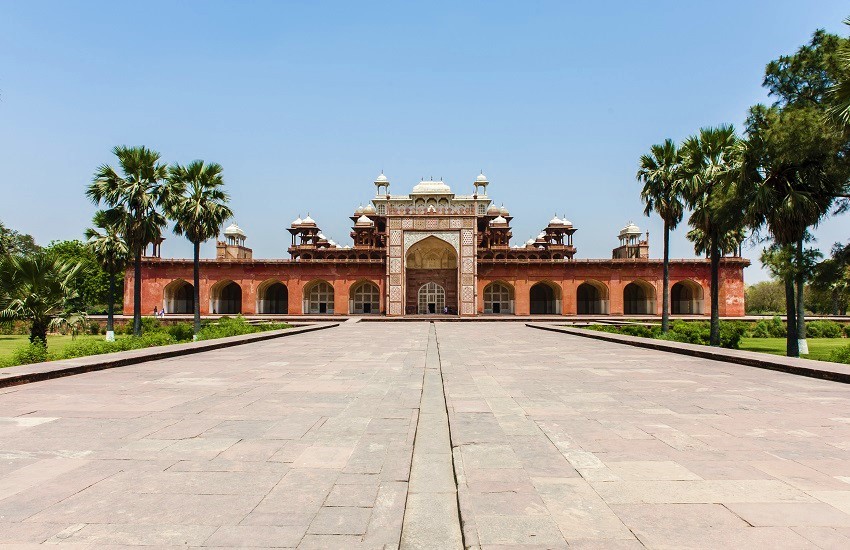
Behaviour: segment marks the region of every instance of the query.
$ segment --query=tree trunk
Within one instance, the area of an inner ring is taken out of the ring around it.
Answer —
[[[719,244],[716,237],[712,237],[710,244],[711,249],[710,253],[711,273],[711,310],[710,333],[710,346],[720,346],[719,298],[719,273],[720,253]]]
[[[193,268],[194,274],[193,285],[194,319],[194,330],[195,340],[197,336],[201,329],[200,314],[199,272],[200,266],[199,262],[200,246],[200,242],[194,242],[194,264]]]
[[[664,226],[663,277],[663,283],[662,290],[663,294],[662,301],[662,333],[666,334],[669,330],[670,303],[669,286],[669,235],[670,231],[668,222],[665,219]]]
[[[106,327],[107,335],[107,340],[109,339],[110,335],[114,333],[114,310],[115,296],[116,274],[113,272],[109,274],[109,288],[107,310],[107,323]]]
[[[38,339],[46,348],[47,344],[47,322],[41,319],[33,319],[30,330],[30,337],[29,339],[31,343],[35,343]]]
[[[140,248],[136,251],[136,255],[134,265],[134,292],[133,333],[136,337],[141,336],[141,277],[142,249]]]
[[[784,278],[784,282],[786,298],[786,323],[787,327],[786,346],[786,355],[790,357],[799,357],[799,345],[797,337],[796,312],[796,305],[793,273],[788,273]]]
[[[800,342],[798,345],[798,352],[807,353],[805,318],[804,295],[805,272],[803,248],[803,240],[799,239],[796,244],[796,313],[797,337]]]

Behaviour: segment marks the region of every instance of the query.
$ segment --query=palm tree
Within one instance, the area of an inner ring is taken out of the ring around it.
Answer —
[[[103,203],[110,208],[120,208],[127,212],[127,219],[122,230],[123,235],[133,259],[134,273],[133,313],[134,319],[133,331],[136,336],[141,335],[141,270],[143,250],[159,236],[167,221],[162,212],[174,198],[174,187],[167,179],[167,166],[160,162],[160,154],[145,147],[116,146],[112,151],[118,159],[123,175],[119,175],[110,165],[102,165],[96,171],[93,180],[85,193],[96,204]]]
[[[637,180],[644,183],[641,193],[641,197],[645,204],[644,213],[648,216],[654,211],[662,217],[664,224],[662,323],[662,332],[667,333],[669,329],[669,232],[677,227],[683,216],[683,204],[681,199],[680,154],[674,142],[670,139],[666,139],[663,144],[652,145],[649,154],[642,155],[640,159],[640,167],[637,173]]]
[[[46,346],[48,328],[53,318],[60,316],[67,312],[68,302],[76,296],[71,286],[71,282],[79,269],[80,265],[64,261],[51,254],[44,252],[39,252],[27,256],[13,255],[0,260],[0,320],[25,320],[30,322],[30,342],[34,343],[38,340]]]
[[[196,160],[185,166],[176,164],[169,169],[169,179],[178,194],[169,209],[169,217],[175,220],[174,232],[179,235],[185,235],[193,245],[193,255],[194,265],[193,272],[194,330],[196,337],[200,329],[200,304],[199,281],[200,264],[199,260],[201,243],[217,236],[223,223],[234,214],[227,205],[229,198],[223,189],[222,167],[215,163],[207,164],[200,160]]]
[[[728,234],[741,227],[741,205],[730,191],[730,183],[739,169],[740,149],[738,145],[739,140],[732,125],[722,125],[718,127],[702,128],[698,134],[687,139],[681,147],[682,165],[682,192],[688,206],[692,212],[688,224],[698,231],[702,241],[694,248],[708,252],[711,264],[711,320],[710,343],[714,346],[720,346],[719,329],[719,263],[724,248],[723,243]]]
[[[786,284],[788,329],[786,350],[789,356],[799,356],[800,340],[805,340],[805,322],[802,304],[802,292],[805,280],[812,263],[803,246],[809,234],[808,228],[817,225],[846,191],[850,169],[845,159],[845,139],[843,133],[830,124],[826,124],[822,113],[815,109],[794,107],[782,109],[757,105],[750,109],[747,124],[747,140],[741,144],[743,162],[737,191],[746,205],[746,223],[754,229],[764,228],[778,247],[794,251],[792,267],[781,272]]]
[[[105,211],[101,210],[97,211],[92,219],[94,227],[86,229],[85,233],[87,244],[97,261],[108,275],[109,279],[109,289],[107,311],[107,326],[106,341],[114,341],[114,306],[116,299],[116,277],[126,268],[129,258],[129,249],[122,235],[122,230],[128,221],[127,213],[121,208],[114,208]]]
[[[840,69],[840,73],[836,82],[829,92],[828,97],[831,101],[829,112],[846,126],[850,126],[850,41],[845,40],[838,49],[838,58]],[[850,25],[850,18],[844,20],[845,25]]]

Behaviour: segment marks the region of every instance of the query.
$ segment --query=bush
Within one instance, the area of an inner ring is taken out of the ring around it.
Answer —
[[[172,325],[167,326],[165,330],[175,341],[187,341],[192,340],[194,333],[193,325],[189,323],[177,323]]]
[[[815,320],[806,324],[806,333],[807,337],[816,338],[840,338],[842,335],[842,326],[836,322],[828,320]]]
[[[850,345],[849,345],[833,350],[829,357],[829,361],[841,363],[850,364]]]
[[[49,359],[47,348],[39,339],[34,342],[25,344],[14,351],[11,358],[12,365],[22,365],[43,362]]]
[[[761,319],[752,328],[750,332],[750,336],[756,338],[786,338],[787,332],[786,326],[778,315],[769,320]]]
[[[219,319],[218,322],[208,324],[202,328],[198,335],[198,340],[205,340],[260,332],[262,328],[249,324],[241,315],[233,318],[225,316]]]

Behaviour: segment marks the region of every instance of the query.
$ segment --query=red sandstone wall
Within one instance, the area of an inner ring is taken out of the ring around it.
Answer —
[[[585,281],[594,279],[608,288],[609,315],[624,315],[623,290],[629,282],[643,280],[655,290],[655,314],[661,315],[662,264],[659,260],[644,261],[581,261],[552,264],[536,264],[478,263],[478,313],[484,312],[483,296],[486,285],[494,281],[503,281],[513,288],[516,315],[529,315],[529,291],[536,282],[545,281],[560,291],[561,313],[565,315],[577,315],[576,288]],[[385,312],[385,266],[379,263],[365,264],[302,263],[240,262],[222,262],[204,261],[201,266],[200,307],[202,314],[209,314],[210,288],[220,281],[232,280],[242,287],[242,314],[256,313],[258,287],[264,282],[273,279],[282,282],[289,290],[289,314],[301,314],[305,286],[324,279],[334,287],[334,309],[336,314],[348,314],[351,287],[364,279],[377,284],[381,294],[381,312]],[[192,262],[187,260],[151,260],[143,266],[142,311],[144,315],[151,315],[154,307],[161,308],[164,300],[164,288],[177,278],[192,282]],[[747,261],[728,259],[721,264],[720,316],[744,316],[744,293],[743,270]],[[707,261],[697,260],[671,261],[670,270],[670,287],[678,281],[691,280],[703,288],[703,315],[710,313],[710,267]],[[132,313],[133,268],[127,270],[125,281],[125,313]]]

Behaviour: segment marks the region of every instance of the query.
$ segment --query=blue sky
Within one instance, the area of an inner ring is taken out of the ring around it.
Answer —
[[[619,229],[631,219],[650,232],[652,256],[661,256],[661,222],[643,216],[635,174],[639,156],[666,136],[681,141],[702,126],[743,122],[748,106],[767,99],[761,85],[765,63],[802,45],[817,27],[845,35],[850,6],[840,1],[586,2],[76,2],[0,1],[0,219],[8,226],[33,234],[38,242],[79,237],[95,209],[82,194],[97,165],[114,162],[109,151],[114,144],[146,145],[161,152],[165,160],[185,162],[198,158],[222,163],[236,217],[257,257],[285,257],[290,220],[309,211],[329,237],[347,244],[351,211],[374,195],[373,178],[384,169],[395,193],[405,193],[422,177],[443,178],[457,193],[470,193],[474,178],[482,168],[491,181],[490,197],[511,209],[515,244],[537,233],[555,213],[567,216],[579,229],[575,239],[580,258],[609,258]],[[815,231],[820,247],[848,239],[847,216],[826,221]],[[166,256],[189,257],[192,247],[183,239],[169,234],[163,249]],[[694,257],[683,225],[672,238],[673,257]],[[748,283],[766,278],[757,264],[745,272]],[[213,243],[205,244],[204,254],[213,255]],[[745,251],[755,261],[759,247]]]

